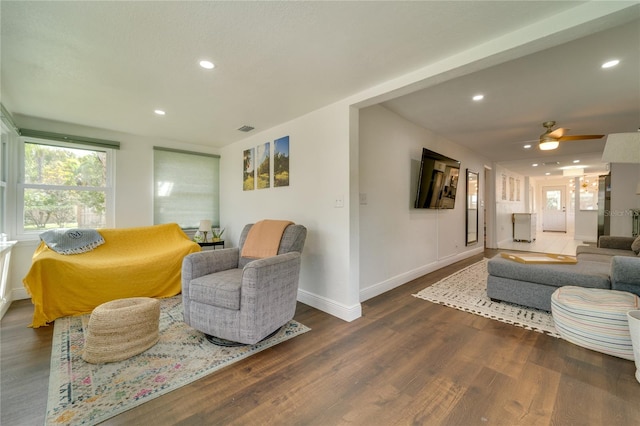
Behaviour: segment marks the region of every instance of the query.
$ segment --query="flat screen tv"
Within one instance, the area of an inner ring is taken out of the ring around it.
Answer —
[[[427,149],[423,148],[420,168],[418,178],[417,191],[415,204],[415,208],[440,209],[453,209],[455,205],[456,194],[459,178],[460,162]]]

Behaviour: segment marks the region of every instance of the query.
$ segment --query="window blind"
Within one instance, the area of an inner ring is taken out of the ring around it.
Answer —
[[[208,154],[154,147],[154,224],[175,222],[185,229],[198,227],[200,220],[211,220],[214,227],[219,226],[219,156]]]

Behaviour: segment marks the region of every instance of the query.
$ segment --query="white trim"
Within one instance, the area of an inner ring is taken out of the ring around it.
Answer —
[[[4,299],[0,299],[0,319],[2,319],[7,311],[12,301]]]
[[[30,297],[26,289],[24,288],[13,288],[11,292],[12,296],[11,297],[12,301],[28,299],[30,299]]]
[[[484,247],[480,246],[479,247],[459,254],[443,258],[401,274],[397,275],[379,283],[374,284],[360,290],[360,300],[365,301],[398,287],[420,277],[454,263],[484,252]]]
[[[317,309],[339,318],[345,321],[350,322],[361,317],[362,315],[362,309],[360,303],[350,306],[345,305],[328,298],[314,294],[304,290],[298,289],[298,301]]]
[[[507,238],[498,242],[498,248],[500,248],[500,246],[504,246],[502,245],[513,243],[513,238]]]

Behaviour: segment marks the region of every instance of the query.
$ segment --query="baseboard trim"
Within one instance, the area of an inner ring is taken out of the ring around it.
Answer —
[[[7,311],[11,303],[11,301],[5,299],[1,299],[3,300],[0,300],[0,319],[2,319]]]
[[[298,288],[298,301],[320,310],[348,322],[350,322],[362,316],[362,309],[360,303],[350,306],[345,305],[332,300]]]
[[[17,300],[30,299],[30,297],[25,288],[21,288],[19,289],[12,289],[12,300]]]
[[[462,253],[446,257],[404,273],[397,275],[386,280],[367,287],[360,290],[360,298],[361,302],[370,299],[400,286],[422,276],[437,270],[454,263],[484,252],[484,247],[479,247]]]

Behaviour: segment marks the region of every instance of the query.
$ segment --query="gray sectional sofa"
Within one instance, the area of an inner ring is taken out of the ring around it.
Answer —
[[[487,295],[492,299],[514,303],[547,311],[551,311],[551,296],[558,287],[569,285],[593,288],[611,289],[625,291],[640,295],[640,238],[609,236],[601,236],[597,246],[579,246],[576,251],[577,264],[522,264],[498,255],[488,261]]]

